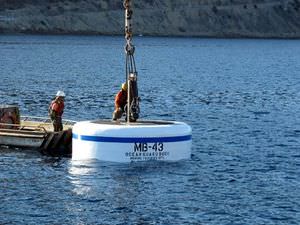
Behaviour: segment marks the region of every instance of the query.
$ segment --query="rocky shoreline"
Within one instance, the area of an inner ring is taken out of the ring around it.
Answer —
[[[179,36],[212,37],[222,38],[226,37],[237,38],[241,37],[254,38],[300,38],[300,0],[180,0],[140,0],[134,2],[134,33],[139,35],[162,36]],[[27,0],[20,1],[15,0],[0,0],[0,33],[61,34],[90,34],[113,35],[123,35],[124,12],[122,6],[122,1],[116,0]]]

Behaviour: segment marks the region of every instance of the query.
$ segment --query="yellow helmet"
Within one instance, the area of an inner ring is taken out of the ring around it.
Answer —
[[[121,88],[125,91],[127,91],[127,83],[122,83],[122,84]]]

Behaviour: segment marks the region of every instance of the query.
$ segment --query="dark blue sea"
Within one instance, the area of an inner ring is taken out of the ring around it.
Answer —
[[[50,158],[32,150],[0,148],[0,224],[198,224],[300,224],[300,40],[233,40],[186,38],[167,38],[139,37],[134,39],[141,104],[141,118],[148,119],[177,120],[185,122],[192,126],[193,132],[192,157],[187,161],[173,162],[118,164],[96,161],[82,162],[64,158]],[[110,118],[114,107],[114,97],[125,77],[124,42],[123,37],[79,36],[0,36],[0,104],[18,104],[22,115],[46,117],[49,102],[59,89],[67,93],[64,118],[78,121],[99,118]]]

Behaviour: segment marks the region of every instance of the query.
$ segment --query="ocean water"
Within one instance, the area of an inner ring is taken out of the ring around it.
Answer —
[[[141,117],[147,119],[179,120],[191,124],[193,131],[192,160],[169,163],[159,162],[120,164],[95,161],[84,162],[63,158],[51,158],[30,150],[0,148],[0,224],[218,224],[300,224],[300,40],[233,40],[186,38],[162,38],[138,37],[133,40],[136,47],[136,61],[139,74],[139,90],[141,97]],[[125,77],[123,37],[79,36],[7,36],[0,36],[0,104],[19,104],[22,115],[47,116],[48,103],[58,90],[64,90],[67,94],[64,118],[78,120],[112,117],[114,96]]]

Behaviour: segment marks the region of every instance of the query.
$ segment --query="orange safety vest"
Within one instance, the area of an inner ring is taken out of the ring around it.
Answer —
[[[118,109],[120,107],[123,109],[127,103],[127,92],[123,90],[120,90],[117,94],[115,98],[115,109]]]
[[[56,99],[52,101],[50,107],[49,107],[51,111],[55,111],[57,116],[62,116],[64,109],[64,102],[62,101],[60,101]]]

